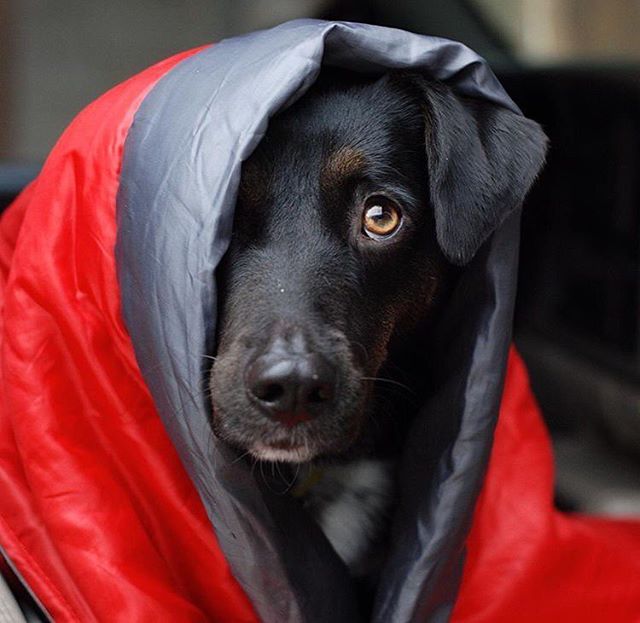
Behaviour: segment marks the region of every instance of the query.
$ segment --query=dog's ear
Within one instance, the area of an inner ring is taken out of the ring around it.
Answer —
[[[443,84],[430,82],[421,76],[406,74],[402,77],[411,83],[421,99],[425,118],[425,132],[430,190],[435,217],[437,239],[444,254],[454,264],[463,265],[469,262],[483,242],[494,232],[508,215],[520,205],[544,163],[547,143],[546,135],[537,123],[511,111],[489,102],[459,97]]]

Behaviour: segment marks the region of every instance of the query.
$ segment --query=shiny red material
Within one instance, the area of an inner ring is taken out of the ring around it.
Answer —
[[[161,424],[148,391],[143,382],[121,316],[114,257],[116,227],[115,202],[123,144],[137,107],[158,79],[189,53],[166,60],[108,92],[76,117],[53,150],[37,180],[10,207],[0,223],[0,300],[3,305],[0,352],[0,545],[56,622],[254,621],[254,610],[231,574],[197,494]]]
[[[475,512],[473,527],[468,540],[468,553],[460,593],[452,619],[453,623],[628,623],[640,621],[640,521],[614,521],[561,513],[553,507],[553,460],[550,441],[529,385],[526,368],[513,348],[509,360],[506,384],[489,467],[482,493]]]
[[[38,179],[21,195],[0,221],[0,397],[0,545],[56,622],[127,621],[250,622],[258,618],[232,575],[197,494],[165,432],[141,376],[122,320],[114,259],[116,226],[115,201],[124,141],[136,109],[153,85],[187,53],[162,62],[109,92],[79,115],[57,144]],[[640,621],[640,523],[606,521],[562,515],[552,507],[552,461],[549,442],[520,360],[512,353],[488,476],[476,510],[461,590],[454,614],[456,623]]]

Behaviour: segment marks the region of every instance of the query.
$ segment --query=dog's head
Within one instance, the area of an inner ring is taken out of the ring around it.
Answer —
[[[446,86],[409,73],[394,73],[374,81],[334,75],[308,92],[299,102],[273,119],[266,135],[243,168],[232,241],[218,274],[220,299],[217,355],[210,377],[214,430],[219,437],[261,459],[298,462],[346,450],[358,436],[371,408],[372,384],[393,342],[422,320],[432,307],[448,264],[465,265],[485,240],[521,202],[544,161],[545,137],[538,125],[507,110],[485,102],[459,98]]]

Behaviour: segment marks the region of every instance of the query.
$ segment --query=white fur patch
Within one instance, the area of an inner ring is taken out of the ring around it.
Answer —
[[[260,460],[274,462],[287,462],[298,463],[310,461],[312,457],[312,453],[308,448],[302,447],[291,449],[277,449],[257,441],[250,450],[251,454],[256,458]]]
[[[393,484],[391,463],[385,461],[368,459],[360,459],[348,464],[326,467],[321,480],[308,494],[310,506],[318,511],[316,518],[321,528],[336,551],[350,569],[354,570],[363,562],[372,543],[379,537],[392,501]]]

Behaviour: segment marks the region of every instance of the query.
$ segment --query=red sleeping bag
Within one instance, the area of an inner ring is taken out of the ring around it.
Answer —
[[[106,93],[77,117],[54,148],[41,173],[4,214],[0,223],[0,396],[0,545],[7,560],[55,622],[257,621],[257,602],[249,600],[250,587],[239,585],[224,555],[200,498],[165,429],[138,366],[131,341],[123,322],[114,253],[117,228],[116,201],[125,140],[138,106],[160,78],[194,52],[184,53],[156,65]],[[550,444],[519,356],[512,349],[490,463],[468,537],[463,576],[452,619],[459,623],[640,621],[640,522],[607,521],[561,514],[552,507],[553,474]],[[260,559],[241,563],[260,566]]]

